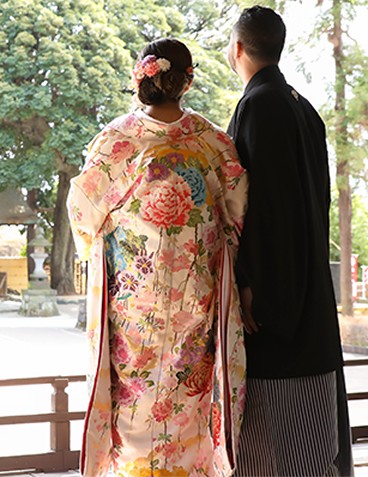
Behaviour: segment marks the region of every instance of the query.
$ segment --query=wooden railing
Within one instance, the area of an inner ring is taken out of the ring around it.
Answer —
[[[363,426],[352,426],[351,431],[352,429],[352,438],[354,444],[360,439],[368,439],[368,425]],[[348,401],[357,400],[368,400],[368,390],[363,392],[348,393],[347,398],[348,396]],[[344,366],[350,367],[353,366],[368,366],[368,359],[356,359],[352,360],[344,360]],[[367,389],[368,387],[368,381],[367,383]]]
[[[0,425],[5,425],[39,423],[50,422],[50,452],[41,454],[33,454],[29,455],[0,457],[0,472],[19,470],[27,470],[47,472],[56,471],[66,471],[70,469],[78,469],[80,451],[70,451],[70,422],[76,420],[83,420],[86,412],[69,412],[68,397],[66,389],[70,382],[81,382],[86,380],[86,376],[82,375],[79,376],[65,376],[0,380],[0,387],[36,385],[43,384],[51,384],[53,388],[51,399],[51,412],[42,414],[32,415],[24,415],[0,416]]]
[[[20,470],[29,470],[45,472],[58,471],[64,471],[78,469],[80,451],[70,451],[70,421],[84,419],[85,412],[69,412],[67,386],[72,382],[86,381],[86,376],[80,376],[70,376],[48,377],[0,380],[0,387],[7,386],[23,386],[39,384],[50,384],[54,387],[51,399],[51,413],[31,415],[0,416],[0,425],[49,422],[51,426],[50,439],[50,452],[41,454],[24,455],[20,456],[0,457],[0,472]],[[368,425],[363,426],[352,426],[353,443],[361,439],[368,439]],[[364,392],[348,393],[348,400],[368,400],[368,391]],[[368,366],[368,359],[360,359],[358,360],[345,360],[345,366]]]

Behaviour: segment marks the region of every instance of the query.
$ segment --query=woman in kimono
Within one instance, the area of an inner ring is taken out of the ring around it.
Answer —
[[[163,39],[147,45],[132,73],[143,108],[114,120],[99,133],[91,143],[83,172],[71,181],[68,209],[76,245],[81,260],[89,260],[88,307],[88,334],[93,353],[93,384],[85,424],[81,461],[81,474],[90,477],[105,476],[111,464],[116,476],[149,477],[230,476],[233,472],[245,394],[245,355],[242,323],[233,267],[244,214],[247,185],[246,173],[239,164],[233,144],[223,131],[195,112],[181,108],[180,99],[193,82],[192,56],[184,44],[175,40]]]

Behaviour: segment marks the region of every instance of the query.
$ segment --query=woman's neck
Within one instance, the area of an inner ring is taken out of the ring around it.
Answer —
[[[182,117],[183,111],[181,107],[179,102],[177,103],[166,103],[159,105],[149,105],[145,106],[144,111],[145,113],[153,118],[163,122],[170,123],[176,121]]]

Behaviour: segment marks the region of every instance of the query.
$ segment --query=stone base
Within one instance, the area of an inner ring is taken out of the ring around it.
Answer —
[[[43,317],[54,316],[60,315],[57,305],[57,294],[56,290],[50,289],[29,289],[27,290],[22,290],[22,302],[21,306],[19,310],[19,314],[26,316],[39,316]]]

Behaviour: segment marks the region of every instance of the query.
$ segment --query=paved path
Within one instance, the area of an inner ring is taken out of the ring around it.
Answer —
[[[0,302],[0,379],[61,375],[72,375],[85,374],[87,369],[86,334],[76,328],[78,312],[78,299],[65,299],[63,303],[59,304],[60,316],[44,318],[23,317],[17,314],[18,302]],[[47,452],[49,448],[49,423],[28,425],[0,426],[0,456]],[[0,415],[22,414],[47,412],[50,407],[51,385],[38,385],[36,386],[0,388]],[[347,388],[350,392],[368,390],[368,366],[345,369]],[[71,412],[85,410],[87,406],[87,391],[85,383],[73,383],[68,388],[70,407]],[[368,424],[368,401],[354,401],[349,403],[351,425]],[[368,443],[354,447],[354,460],[356,464],[356,477],[368,477],[368,466],[359,467],[360,464],[368,464]],[[80,449],[82,430],[82,422],[73,422],[71,426],[71,450]],[[79,476],[78,472],[71,471],[62,473],[42,474],[15,474],[19,477],[37,476],[72,477]],[[356,358],[360,356],[345,353],[345,358]]]

